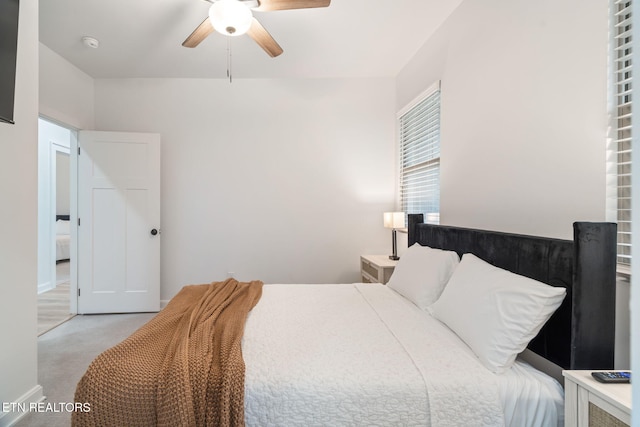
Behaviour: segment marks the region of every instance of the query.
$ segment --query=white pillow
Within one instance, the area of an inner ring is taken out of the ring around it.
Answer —
[[[496,373],[504,372],[511,367],[517,355],[525,349],[531,339],[535,337],[544,324],[560,305],[567,291],[561,287],[554,287],[496,267],[471,254],[464,254],[460,263],[443,292],[439,300],[429,307],[428,311],[452,330],[468,345],[487,368]]]
[[[456,252],[436,249],[420,245],[416,243],[407,249],[405,253],[398,262],[387,284],[391,288],[411,301],[420,308],[424,310],[439,298],[446,284],[459,262],[459,257]]]
[[[70,221],[68,220],[57,220],[56,223],[56,234],[59,235],[66,235],[70,234]]]

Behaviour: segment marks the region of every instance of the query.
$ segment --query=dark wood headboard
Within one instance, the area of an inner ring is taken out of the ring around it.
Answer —
[[[56,220],[70,220],[70,215],[66,214],[67,215],[56,215]]]
[[[500,268],[555,286],[561,286],[567,288],[567,297],[538,335],[529,345],[529,349],[565,369],[614,369],[616,262],[616,237],[617,225],[613,223],[574,222],[574,241],[457,227],[423,224],[423,214],[409,215],[408,228],[408,246],[417,243],[426,246],[455,251],[461,256],[465,253],[471,253]]]

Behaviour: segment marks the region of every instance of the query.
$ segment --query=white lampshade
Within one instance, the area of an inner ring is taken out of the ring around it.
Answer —
[[[405,216],[404,212],[384,212],[384,227],[387,228],[397,229],[398,228],[405,228]]]
[[[209,17],[212,25],[215,30],[222,34],[230,36],[238,36],[246,33],[250,28],[252,21],[252,14],[249,8],[237,0],[218,0],[213,4],[209,10]]]

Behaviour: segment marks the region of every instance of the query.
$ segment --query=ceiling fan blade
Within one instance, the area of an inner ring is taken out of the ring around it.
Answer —
[[[199,44],[210,34],[214,31],[214,29],[208,16],[185,40],[182,44],[182,46],[192,48],[196,47]]]
[[[274,57],[278,56],[283,53],[283,50],[275,40],[263,26],[259,22],[257,19],[253,18],[251,26],[247,33],[256,43],[266,51],[269,56]]]
[[[257,11],[265,11],[286,10],[297,9],[312,8],[329,7],[331,0],[259,0],[259,6],[253,9]]]

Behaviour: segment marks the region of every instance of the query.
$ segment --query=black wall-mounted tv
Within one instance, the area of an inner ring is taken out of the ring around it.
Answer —
[[[17,49],[18,29],[19,0],[0,0],[0,122],[14,123],[14,109],[15,87]]]

